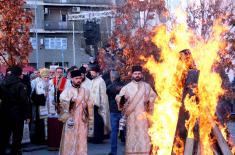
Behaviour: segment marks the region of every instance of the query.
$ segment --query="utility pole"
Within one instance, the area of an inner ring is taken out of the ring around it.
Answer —
[[[34,21],[35,19],[34,24],[35,22],[34,29],[36,37],[36,66],[38,70],[39,68],[39,62],[38,47],[38,40],[37,25],[37,3],[36,5],[37,1],[38,0],[35,0],[35,7],[34,12],[35,10],[35,16]]]
[[[74,26],[75,21],[72,21],[73,27],[73,62],[75,67],[76,63],[76,58],[75,45],[75,32],[74,28],[75,24]]]

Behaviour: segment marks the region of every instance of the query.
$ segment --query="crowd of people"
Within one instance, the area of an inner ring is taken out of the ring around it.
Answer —
[[[98,64],[93,60],[88,64],[84,64],[79,67],[73,66],[66,70],[60,66],[55,69],[42,68],[29,75],[22,72],[22,68],[18,66],[12,66],[7,69],[5,74],[0,74],[0,155],[4,155],[9,154],[14,155],[18,155],[22,154],[21,147],[24,125],[29,123],[30,135],[30,142],[36,144],[47,144],[49,150],[59,149],[59,155],[86,155],[88,151],[87,142],[98,144],[103,143],[104,140],[110,138],[110,153],[107,155],[117,155],[118,149],[117,150],[118,135],[125,144],[125,154],[140,155],[146,155],[151,154],[151,144],[148,130],[151,123],[147,118],[148,115],[153,113],[154,105],[157,96],[151,85],[144,81],[144,77],[142,67],[138,65],[132,66],[132,77],[129,81],[122,82],[119,73],[116,69],[103,73]],[[191,97],[196,96],[195,89],[196,91],[200,71],[197,69],[189,49],[185,49],[180,52],[179,64],[183,64],[186,66],[182,70],[182,76],[176,76],[178,79],[178,84],[184,86],[181,96],[179,99],[182,103],[179,113],[179,117],[176,130],[176,136],[186,140],[187,132],[184,121],[189,117],[184,108],[184,100],[187,94]],[[217,110],[218,116],[225,113]],[[194,135],[199,135],[196,129]],[[234,105],[230,108],[234,111]],[[232,87],[235,83],[233,79]],[[8,144],[11,140],[11,145]]]
[[[1,76],[0,89],[0,154],[3,155],[9,153],[8,145],[12,134],[11,155],[17,155],[22,154],[21,149],[21,143],[23,135],[24,124],[29,122],[30,136],[30,142],[36,144],[47,144],[49,149],[54,149],[59,148],[59,155],[87,155],[87,142],[96,143],[101,143],[106,139],[111,138],[110,152],[109,155],[117,155],[117,146],[118,136],[121,136],[122,141],[126,141],[126,154],[149,154],[150,150],[150,140],[148,134],[148,122],[146,112],[151,113],[156,94],[148,83],[144,82],[141,66],[133,66],[132,71],[132,79],[127,84],[121,81],[119,73],[114,70],[109,71],[108,76],[104,76],[98,64],[94,63],[84,64],[81,67],[73,66],[66,70],[62,67],[58,67],[54,70],[43,68],[33,72],[31,75],[23,75],[21,66],[13,66],[8,68],[5,75]]]

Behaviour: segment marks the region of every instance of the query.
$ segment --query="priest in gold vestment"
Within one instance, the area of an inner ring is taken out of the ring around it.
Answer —
[[[116,100],[118,104],[119,109],[123,111],[123,112],[126,117],[126,143],[125,154],[128,155],[149,155],[151,151],[151,144],[149,134],[148,136],[149,123],[147,119],[147,113],[151,113],[153,111],[154,103],[154,102],[156,98],[156,94],[148,83],[142,81],[143,74],[142,73],[142,67],[140,66],[133,66],[132,69],[132,81],[122,88],[120,92],[116,97]]]
[[[109,106],[108,97],[106,93],[106,85],[100,74],[100,69],[98,65],[93,65],[95,66],[90,67],[90,72],[92,77],[90,93],[90,98],[92,102],[93,106],[92,108],[89,108],[89,115],[90,113],[89,124],[88,137],[91,138],[91,142],[96,143],[102,143],[106,136],[107,137],[110,133],[110,117]]]
[[[71,72],[72,82],[72,87],[70,87],[64,90],[60,96],[60,102],[62,109],[64,113],[62,114],[60,119],[64,122],[64,126],[61,141],[59,154],[62,155],[87,155],[87,144],[88,122],[88,107],[91,103],[89,100],[89,91],[82,87],[80,87],[82,80],[81,72],[79,70],[75,70]]]

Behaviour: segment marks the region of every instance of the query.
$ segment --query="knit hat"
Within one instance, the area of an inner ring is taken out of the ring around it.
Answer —
[[[11,67],[10,67],[9,71],[11,71],[11,74],[16,75],[14,76],[18,76],[22,75],[22,68],[18,66],[13,66]]]
[[[78,69],[82,72],[81,73],[85,74],[86,72],[86,68],[83,66],[82,66]]]

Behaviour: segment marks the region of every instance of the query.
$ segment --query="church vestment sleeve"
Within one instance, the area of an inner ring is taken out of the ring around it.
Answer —
[[[44,88],[43,81],[41,80],[40,82],[39,80],[35,88],[36,89],[36,93],[39,95],[44,94],[45,95],[46,94]]]
[[[126,96],[127,95],[126,92],[126,87],[124,86],[120,91],[118,95],[116,95],[115,99],[119,110],[123,110],[122,109],[120,105],[120,101],[122,96]]]
[[[106,85],[104,81],[103,80],[100,84],[99,88],[100,96],[100,112],[105,113],[109,112],[109,108],[108,99],[106,92]]]
[[[66,79],[65,89],[71,87],[72,86],[71,81],[70,79]]]
[[[62,109],[62,110],[67,111],[69,111],[69,106],[71,98],[71,95],[68,88],[66,89],[61,93],[60,98],[60,105]]]
[[[100,108],[99,113],[100,111],[101,116],[103,116],[104,123],[105,127],[105,131],[109,132],[111,130],[110,127],[110,119],[109,112],[110,114],[109,108],[108,95],[107,97],[106,90],[106,85],[104,81],[103,80],[100,84]]]
[[[60,95],[60,102],[66,101],[64,102],[70,102],[71,98],[71,93],[70,95],[69,89],[66,88]]]
[[[100,87],[100,96],[101,104],[107,103],[108,100],[106,92],[106,84],[103,82],[101,82]]]
[[[55,104],[54,95],[55,90],[53,89],[55,89],[53,83],[51,79],[49,82],[49,89],[48,93],[49,103],[50,105],[54,105]]]
[[[49,94],[53,99],[54,102],[54,98],[55,88],[53,82],[53,80],[50,80],[49,83]]]
[[[88,107],[92,107],[93,105],[90,95],[90,91],[86,89],[85,90],[85,100]]]

